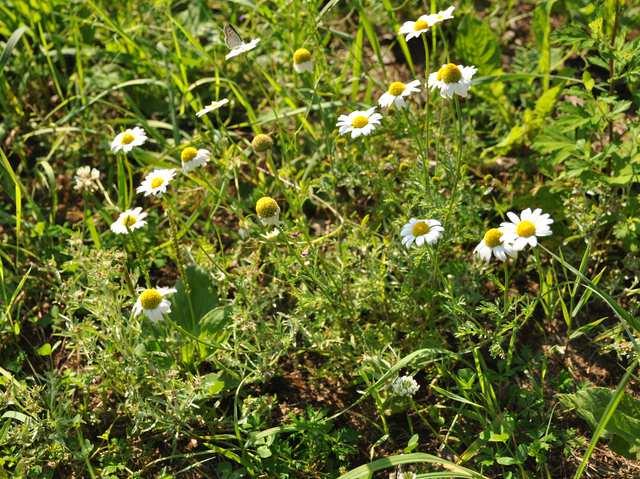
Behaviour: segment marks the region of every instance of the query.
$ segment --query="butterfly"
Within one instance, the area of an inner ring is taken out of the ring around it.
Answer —
[[[224,24],[224,31],[225,41],[228,47],[232,50],[244,44],[243,40],[235,28],[229,24]]]

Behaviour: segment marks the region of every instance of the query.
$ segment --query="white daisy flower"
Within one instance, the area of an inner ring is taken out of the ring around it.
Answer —
[[[151,321],[158,321],[162,319],[164,314],[167,314],[171,312],[171,303],[164,297],[177,291],[175,288],[156,287],[158,288],[154,288],[146,289],[142,291],[133,307],[134,316],[138,316],[143,312]]]
[[[540,208],[533,210],[527,208],[521,212],[520,216],[508,211],[507,216],[512,222],[502,222],[500,229],[503,234],[503,242],[509,244],[514,251],[521,251],[528,245],[534,248],[538,243],[538,237],[550,236],[552,233],[550,226],[553,222],[548,213],[543,214]]]
[[[299,48],[294,52],[293,57],[293,65],[295,72],[299,73],[310,72],[313,70],[313,63],[310,51],[305,48]]]
[[[512,249],[510,245],[505,243],[503,232],[497,228],[492,228],[487,230],[481,242],[476,247],[473,253],[486,262],[490,262],[492,256],[501,261],[505,261],[508,256],[514,257],[517,256],[517,252]]]
[[[247,43],[243,42],[231,49],[231,50],[225,57],[226,61],[230,59],[237,56],[254,49],[260,41],[260,39],[253,39]]]
[[[174,177],[176,173],[176,169],[155,169],[145,177],[145,178],[138,188],[136,189],[137,193],[144,193],[144,196],[154,195],[159,196],[166,192],[167,186]]]
[[[347,115],[340,115],[336,126],[339,127],[339,134],[343,135],[351,132],[351,138],[356,138],[360,136],[366,136],[370,134],[380,122],[382,115],[375,112],[375,106],[365,111],[355,111]]]
[[[121,213],[115,222],[110,225],[111,231],[116,234],[128,234],[132,231],[141,228],[146,225],[146,221],[143,219],[147,217],[147,213],[143,212],[141,207],[137,207],[133,209],[128,209]]]
[[[402,82],[396,81],[391,83],[387,92],[386,92],[379,98],[378,103],[381,107],[386,108],[393,104],[397,107],[401,108],[407,105],[404,98],[412,94],[420,91],[420,80],[415,80],[406,84]]]
[[[451,63],[444,65],[436,72],[430,74],[428,78],[428,85],[432,90],[436,88],[440,89],[440,93],[443,98],[452,98],[455,93],[462,97],[466,97],[468,90],[471,85],[471,79],[477,71],[477,67],[458,65]]]
[[[209,160],[211,153],[206,149],[197,149],[190,146],[183,149],[181,153],[181,159],[183,172],[187,173],[197,168],[206,164]]]
[[[212,101],[209,105],[207,105],[202,109],[197,112],[196,115],[199,118],[207,114],[220,108],[230,102],[229,101],[228,99],[224,98],[224,99],[216,101]]]
[[[135,147],[143,145],[146,142],[147,138],[145,131],[139,127],[135,127],[132,129],[127,129],[116,136],[110,145],[112,152],[116,153],[120,151],[127,153],[131,151]]]
[[[426,243],[430,245],[435,244],[441,236],[444,230],[439,221],[432,219],[421,219],[411,218],[403,227],[401,231],[402,240],[402,244],[408,248],[412,246],[415,242],[415,246],[421,246]]]
[[[455,8],[454,6],[451,6],[445,10],[436,13],[428,16],[429,18],[430,25],[433,26],[446,20],[453,19],[453,12]]]
[[[409,41],[410,39],[419,37],[423,33],[427,32],[432,25],[430,15],[422,15],[415,21],[408,21],[403,24],[399,29],[399,33],[404,34],[406,41]]]
[[[100,171],[89,166],[82,166],[77,169],[74,178],[74,189],[81,192],[96,192],[99,188]]]
[[[280,208],[275,200],[270,197],[266,196],[259,199],[256,203],[255,209],[258,217],[263,224],[264,225],[278,225],[279,221]]]
[[[412,376],[405,375],[397,378],[392,384],[392,390],[394,394],[398,396],[411,397],[418,391],[420,386],[418,384]]]

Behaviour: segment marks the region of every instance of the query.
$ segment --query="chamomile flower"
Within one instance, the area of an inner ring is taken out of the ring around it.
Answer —
[[[202,109],[197,112],[196,115],[199,118],[211,112],[216,110],[229,103],[228,99],[224,98],[224,99],[216,101],[213,101]]]
[[[162,319],[164,314],[167,314],[171,312],[171,304],[165,297],[176,292],[175,288],[156,287],[158,288],[150,288],[142,291],[133,307],[134,316],[138,316],[143,312],[151,321],[158,321]]]
[[[99,188],[100,171],[89,166],[82,166],[77,169],[74,178],[74,189],[81,192],[96,192]]]
[[[280,208],[275,200],[270,197],[266,196],[260,198],[256,203],[255,210],[257,215],[261,222],[265,225],[277,225],[279,221]]]
[[[247,43],[243,42],[236,46],[232,48],[229,52],[225,57],[226,61],[232,58],[252,50],[257,46],[261,39],[253,39]]]
[[[545,213],[539,208],[532,210],[528,208],[521,212],[520,217],[511,211],[506,214],[511,222],[502,222],[500,229],[503,234],[503,241],[508,244],[514,251],[521,251],[528,245],[534,248],[538,243],[538,237],[550,236],[552,233],[550,226],[553,222],[549,214]]]
[[[155,196],[160,196],[165,193],[168,185],[174,177],[176,173],[176,169],[155,169],[145,177],[145,178],[138,188],[136,189],[137,193],[144,193],[144,196],[154,195]]]
[[[313,70],[313,63],[310,51],[305,48],[299,48],[294,52],[293,57],[293,65],[295,72],[300,73],[309,72]]]
[[[406,41],[409,41],[410,39],[419,37],[423,33],[427,32],[432,25],[430,15],[422,15],[415,21],[408,21],[403,24],[399,29],[399,33],[405,34]]]
[[[351,138],[356,138],[360,136],[367,136],[373,131],[380,122],[382,115],[375,112],[376,107],[374,107],[364,111],[355,111],[347,115],[340,115],[336,126],[339,127],[339,134],[343,135],[351,132]]]
[[[188,173],[198,167],[205,165],[209,160],[210,156],[210,152],[206,149],[197,149],[190,146],[183,149],[180,156],[181,156],[182,168],[184,173]]]
[[[481,242],[476,247],[473,253],[486,262],[490,262],[492,256],[501,261],[505,261],[508,256],[515,257],[517,254],[510,245],[504,242],[504,236],[502,231],[498,228],[492,228],[487,230]]]
[[[405,375],[397,378],[392,384],[392,390],[395,395],[399,396],[408,397],[412,397],[418,391],[420,386],[418,384],[412,376]]]
[[[117,135],[113,140],[110,145],[112,152],[116,153],[120,151],[127,153],[131,151],[135,147],[143,145],[146,142],[147,138],[145,131],[139,127],[135,127],[132,129],[127,129]]]
[[[420,91],[420,80],[415,80],[406,84],[402,82],[396,81],[391,83],[387,92],[386,92],[379,98],[378,103],[381,107],[386,108],[393,104],[397,107],[404,107],[406,103],[404,98],[412,94]]]
[[[257,134],[251,142],[252,147],[254,151],[259,154],[261,153],[265,153],[271,149],[273,145],[273,140],[269,135],[265,134]]]
[[[451,63],[444,65],[436,72],[430,74],[428,78],[428,86],[432,89],[439,88],[442,98],[452,98],[455,93],[462,97],[466,97],[468,90],[471,85],[471,79],[477,71],[477,67],[458,65]]]
[[[116,234],[128,234],[132,231],[141,228],[146,225],[146,221],[143,219],[147,217],[147,213],[143,212],[141,207],[137,207],[133,209],[128,209],[121,213],[115,222],[110,225],[111,231]]]
[[[402,244],[408,248],[412,246],[415,242],[415,246],[421,246],[426,243],[430,245],[435,244],[439,239],[443,233],[444,229],[439,221],[434,219],[421,219],[411,218],[403,227],[401,231],[402,240]]]
[[[433,26],[446,20],[453,19],[453,12],[456,6],[451,6],[445,10],[443,10],[431,15],[429,15],[430,25]]]

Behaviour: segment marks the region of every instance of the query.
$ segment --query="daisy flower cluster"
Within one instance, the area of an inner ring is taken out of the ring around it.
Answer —
[[[518,215],[512,212],[507,213],[508,221],[488,230],[474,250],[476,256],[488,263],[493,257],[500,261],[516,257],[518,252],[538,244],[538,238],[551,235],[552,218],[540,210],[527,208]],[[455,96],[466,97],[476,71],[475,67],[447,63],[427,76],[426,88],[440,91],[441,98],[450,99]],[[400,231],[401,243],[405,248],[434,246],[442,237],[446,227],[436,218],[410,218]],[[339,135],[349,135],[353,139],[371,134],[382,122],[384,116],[373,107],[338,116],[337,125]],[[133,315],[144,314],[155,322],[172,311],[168,297],[177,289],[157,286],[147,288],[141,291],[133,308]],[[378,98],[378,108],[407,109],[409,97],[420,95],[423,86],[418,79],[405,82],[394,80]],[[136,187],[136,193],[146,198],[160,198],[165,195],[180,171],[176,168],[153,168]],[[421,36],[437,25],[453,18],[454,6],[433,14],[422,15],[415,20],[405,22],[398,31],[408,41]],[[136,126],[117,133],[110,144],[111,151],[127,161],[127,156],[150,139],[142,127]],[[146,226],[148,214],[139,205],[122,211],[109,228],[116,235],[129,235]],[[270,240],[278,236],[281,210],[276,200],[264,195],[255,203],[255,214],[262,225],[277,228],[263,237]],[[187,175],[207,165],[211,157],[209,149],[186,145],[180,153],[181,174]],[[230,50],[226,56],[228,60],[256,48],[260,40],[242,41],[235,29],[227,25],[225,29],[225,38]],[[99,186],[99,171],[83,166],[77,170],[75,178],[76,189],[80,191],[95,191]],[[292,55],[293,70],[300,75],[314,71],[312,52],[305,48],[298,48]],[[393,393],[399,396],[412,397],[420,387],[412,376],[401,376],[392,383]],[[274,141],[269,135],[258,133],[251,142],[251,148],[256,155],[269,160]],[[213,101],[197,112],[195,117],[200,118],[228,104],[229,100],[225,98]]]
[[[432,90],[438,89],[442,98],[449,99],[456,95],[467,97],[473,76],[478,70],[474,67],[447,63],[428,76],[426,87]],[[338,116],[337,126],[340,135],[350,134],[352,139],[371,134],[379,126],[383,116],[376,112],[376,107],[365,110],[360,110]],[[395,81],[390,84],[387,90],[378,98],[378,104],[381,108],[386,109],[392,106],[396,108],[406,108],[408,96],[420,93],[422,86],[420,80],[415,79],[405,83],[401,81]],[[451,6],[445,10],[432,14],[420,16],[417,20],[405,22],[399,29],[399,33],[405,35],[406,41],[419,37],[438,24],[453,18],[453,12],[456,7]]]

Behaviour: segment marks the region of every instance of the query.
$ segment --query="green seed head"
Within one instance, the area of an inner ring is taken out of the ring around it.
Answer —
[[[269,135],[263,134],[258,134],[252,140],[251,144],[253,148],[256,153],[262,153],[267,151],[271,149],[273,145],[273,140]]]

